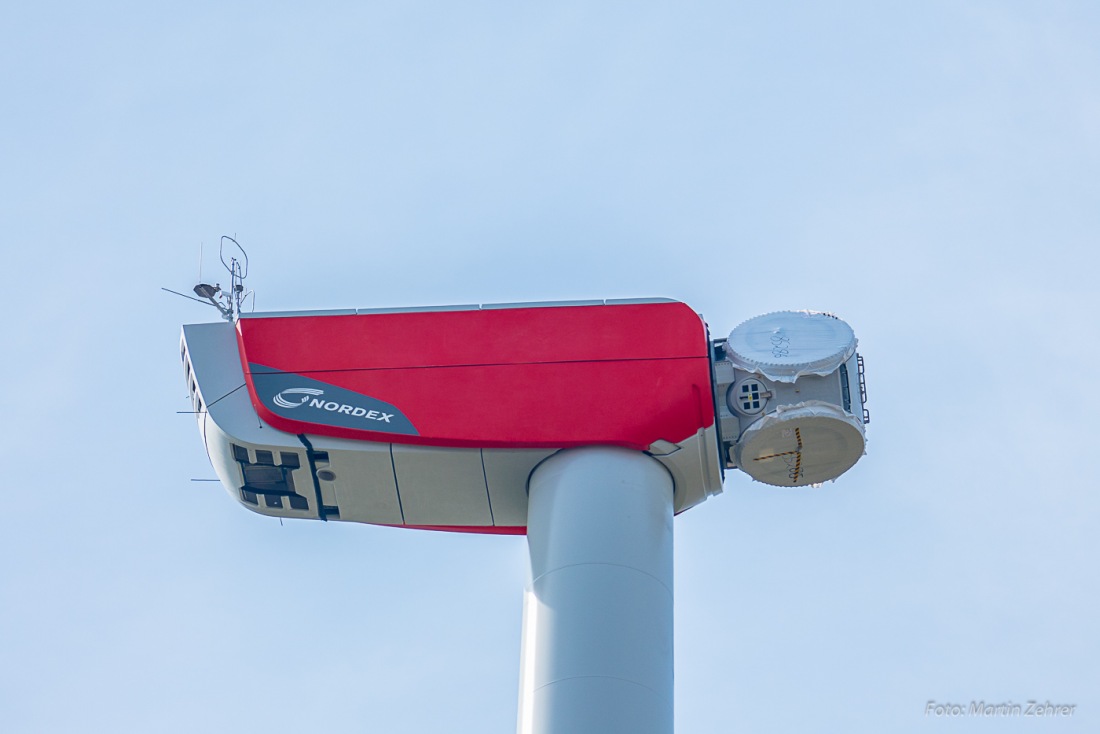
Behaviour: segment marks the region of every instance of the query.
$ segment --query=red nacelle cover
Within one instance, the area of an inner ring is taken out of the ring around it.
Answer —
[[[561,448],[591,445],[616,445],[643,451],[658,439],[677,443],[714,424],[709,347],[705,326],[699,315],[679,302],[502,308],[339,315],[253,316],[238,320],[239,346],[251,399],[260,417],[279,430],[373,441],[439,446],[498,448]]]

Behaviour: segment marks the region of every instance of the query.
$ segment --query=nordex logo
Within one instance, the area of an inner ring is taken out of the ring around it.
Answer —
[[[310,400],[311,396],[316,396],[323,395],[323,391],[318,389],[310,388],[290,388],[282,391],[276,395],[273,399],[274,404],[280,407],[288,409],[296,408],[304,404]],[[294,396],[291,400],[285,396]]]
[[[390,423],[395,414],[368,409],[334,401],[327,401],[322,398],[324,391],[319,389],[302,387],[285,389],[276,394],[271,400],[276,406],[286,409],[294,409],[302,406],[364,419]]]

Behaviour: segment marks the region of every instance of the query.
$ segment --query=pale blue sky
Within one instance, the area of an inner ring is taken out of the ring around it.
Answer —
[[[817,491],[776,492],[733,473],[724,493],[676,520],[677,732],[1096,731],[1100,726],[1099,481],[1096,474],[1097,242],[1100,220],[1100,7],[1094,2],[683,3],[201,3],[175,8],[138,3],[34,3],[0,10],[0,204],[8,317],[0,326],[0,383],[6,388],[0,556],[0,730],[15,732],[508,732],[514,730],[525,541],[312,522],[279,524],[241,509],[216,485],[188,481],[212,476],[188,407],[176,350],[180,323],[212,320],[213,310],[159,292],[194,285],[199,244],[235,232],[250,255],[259,310],[656,296],[680,298],[704,314],[717,336],[757,313],[793,307],[835,311],[854,325],[868,364],[870,453],[849,474]],[[1073,719],[939,722],[923,715],[927,700],[1076,703]]]

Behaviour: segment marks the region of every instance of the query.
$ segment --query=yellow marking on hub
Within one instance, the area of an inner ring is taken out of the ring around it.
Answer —
[[[786,452],[780,453],[759,457],[754,459],[754,461],[758,461],[799,453],[798,451],[790,451]]]
[[[796,483],[801,475],[801,466],[803,445],[800,432],[800,428],[795,427],[795,433],[797,445],[796,450],[773,454],[754,458],[754,461],[766,460],[791,455],[796,455],[796,461],[792,478],[792,484]]]
[[[798,450],[796,453],[796,462],[794,474],[792,478],[792,484],[797,482],[801,474],[801,459],[802,461],[801,451],[803,447],[802,440],[800,434],[800,429],[796,427],[795,432]]]

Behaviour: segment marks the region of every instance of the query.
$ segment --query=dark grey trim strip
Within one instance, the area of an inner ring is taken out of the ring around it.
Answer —
[[[493,512],[491,496],[488,485],[487,473],[485,468],[484,453],[484,449],[479,449],[479,455],[483,476],[483,480],[485,484],[487,503],[490,513],[491,525],[496,526],[495,517]]]
[[[323,521],[328,521],[328,519],[320,488],[314,456],[314,449],[305,434],[298,434],[297,436],[306,449],[306,455],[315,492],[315,500],[317,507],[318,518]]]
[[[388,444],[391,463],[391,470],[393,474],[395,485],[395,490],[397,497],[402,524],[406,524],[401,496],[400,485],[396,471],[396,467],[393,455],[393,443]]]

